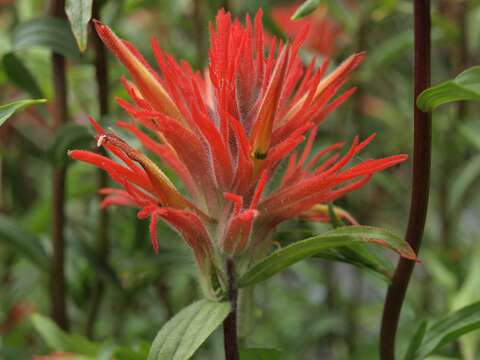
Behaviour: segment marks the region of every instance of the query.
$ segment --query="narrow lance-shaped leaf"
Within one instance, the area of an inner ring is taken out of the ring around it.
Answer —
[[[41,336],[50,349],[57,351],[61,351],[73,353],[81,355],[95,356],[99,355],[101,347],[98,345],[79,335],[75,335],[67,334],[56,325],[53,321],[46,317],[39,314],[33,314],[31,320],[34,327]]]
[[[319,257],[336,261],[344,262],[362,268],[368,269],[380,274],[383,279],[389,282],[393,271],[393,266],[387,258],[380,257],[379,255],[367,248],[365,244],[353,244],[347,247],[340,247],[336,249],[330,249],[317,255]],[[341,215],[345,211],[341,208],[335,207],[331,204],[328,204],[328,212],[331,224],[335,228],[339,228],[346,225],[337,215],[337,211]]]
[[[40,17],[20,24],[14,29],[12,37],[12,51],[25,50],[39,47],[48,49],[65,56],[70,57],[80,57],[80,53],[75,43],[74,37],[66,20],[48,17]]]
[[[420,110],[427,112],[432,111],[441,105],[456,101],[473,100],[480,100],[480,66],[474,66],[461,73],[454,79],[429,88],[422,92],[417,99],[417,105]]]
[[[148,360],[188,360],[200,346],[223,321],[227,316],[230,311],[230,304],[226,302],[214,302],[206,300],[201,300],[185,308],[164,325],[157,335],[153,343],[148,356]]]
[[[443,346],[457,339],[464,334],[480,329],[480,302],[477,302],[449,314],[429,327],[425,330],[419,329],[412,340],[413,344],[411,344],[405,360],[420,360],[425,358]],[[419,341],[420,335],[424,330],[425,333]]]
[[[455,178],[452,185],[451,190],[449,193],[449,210],[452,214],[459,211],[461,208],[462,203],[465,197],[468,192],[480,177],[480,155],[477,155],[464,164]]]
[[[297,20],[306,16],[313,12],[320,4],[321,0],[306,0],[303,4],[299,6],[299,7],[292,16],[291,19],[293,20]]]
[[[409,245],[403,240],[394,234],[387,230],[379,228],[364,226],[348,226],[335,229],[320,235],[295,243],[275,252],[255,265],[242,276],[239,281],[239,286],[242,287],[254,284],[263,281],[303,259],[317,254],[325,250],[361,243],[369,243],[378,244],[391,249],[395,251],[404,257],[412,260],[416,259],[415,254]]]
[[[20,100],[0,106],[0,126],[10,117],[17,111],[18,111],[28,106],[45,103],[48,100],[44,99],[30,99],[28,100]]]
[[[15,84],[18,87],[26,91],[32,96],[36,98],[40,98],[44,97],[43,93],[34,76],[20,59],[13,53],[8,53],[3,56],[2,62],[5,73],[11,82]]]
[[[92,0],[66,0],[65,7],[65,11],[69,20],[71,27],[73,33],[76,39],[79,48],[82,52],[86,50],[87,46],[88,32],[88,24],[90,20],[92,13]]]
[[[26,259],[27,259],[44,271],[48,273],[49,265],[49,259],[44,249],[41,245],[40,240],[34,235],[21,229],[20,225],[6,216],[2,215],[0,218],[0,242],[6,244],[9,248],[14,249]]]
[[[58,166],[67,165],[70,159],[67,155],[68,150],[74,148],[81,149],[85,149],[92,146],[93,138],[89,131],[84,126],[76,124],[66,124],[57,130],[53,141],[47,150],[47,154],[52,163]]]
[[[415,354],[415,353],[418,349],[420,347],[425,335],[428,323],[427,321],[422,321],[420,325],[414,334],[411,340],[405,356],[404,358],[405,360],[409,360],[413,358]]]

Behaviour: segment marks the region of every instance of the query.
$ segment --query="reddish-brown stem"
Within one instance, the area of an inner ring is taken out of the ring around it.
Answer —
[[[237,331],[237,307],[238,291],[236,281],[235,265],[233,259],[228,259],[226,264],[228,281],[228,299],[231,305],[231,309],[229,314],[223,324],[225,356],[226,360],[239,360],[238,338]]]
[[[53,169],[52,191],[53,195],[52,232],[52,245],[53,251],[51,271],[51,311],[53,320],[63,329],[68,329],[69,324],[66,307],[66,290],[64,264],[65,262],[65,241],[64,236],[65,214],[64,203],[65,205],[65,182],[66,170],[64,166]],[[54,129],[58,129],[68,121],[67,100],[66,69],[65,58],[59,54],[53,52],[52,57],[52,68],[54,92],[54,102],[53,107]],[[64,7],[64,0],[52,0],[51,5],[50,14],[54,17],[65,18]]]
[[[204,27],[202,13],[202,0],[194,0],[194,12],[193,16],[194,26],[194,33],[197,55],[197,64],[196,64],[198,68],[202,68],[204,65],[205,54],[204,47]]]
[[[92,42],[95,53],[94,65],[95,67],[95,76],[98,90],[99,112],[101,118],[105,117],[109,112],[109,93],[108,70],[108,60],[106,50],[104,45],[92,25]],[[103,298],[105,285],[101,278],[97,277],[93,285],[91,303],[87,317],[86,328],[86,334],[89,338],[93,338],[95,325]],[[108,226],[109,228],[109,217],[106,209],[100,209],[99,214],[97,240],[98,248],[97,253],[99,258],[106,262],[110,250],[109,235]],[[105,188],[108,184],[108,177],[105,171],[99,169],[98,174],[98,184],[99,188]],[[100,6],[99,1],[94,1],[92,5],[92,18],[96,19],[100,19]]]
[[[427,211],[430,177],[431,143],[431,114],[421,112],[414,103],[414,138],[412,184],[411,203],[408,224],[405,237],[407,241],[416,253],[419,251],[423,234]],[[395,356],[395,338],[402,306],[410,278],[415,265],[414,261],[401,258],[398,264],[386,297],[383,314],[380,338],[380,354],[381,360],[393,360]],[[431,25],[430,0],[414,0],[414,29],[415,43],[414,47],[415,75],[415,98],[430,85],[431,59]]]

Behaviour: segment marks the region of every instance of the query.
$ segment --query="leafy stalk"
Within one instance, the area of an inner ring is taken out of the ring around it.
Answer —
[[[408,224],[405,237],[407,241],[417,254],[420,249],[427,213],[430,177],[431,147],[431,115],[423,112],[414,103],[414,139],[412,184],[411,203]],[[398,264],[386,297],[383,314],[380,338],[380,356],[382,360],[393,360],[395,356],[395,338],[402,306],[410,279],[416,262],[401,257]],[[415,98],[430,85],[431,59],[431,25],[430,0],[414,0],[414,26],[415,46],[414,50],[415,70]]]

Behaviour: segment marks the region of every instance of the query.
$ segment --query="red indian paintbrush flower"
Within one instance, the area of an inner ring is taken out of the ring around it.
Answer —
[[[105,131],[91,118],[92,123],[98,133],[98,145],[107,148],[120,162],[92,152],[77,150],[69,152],[71,157],[103,168],[121,188],[102,189],[106,196],[102,205],[128,205],[139,207],[138,217],[151,219],[150,232],[154,248],[157,252],[156,222],[160,219],[168,223],[180,233],[191,248],[210,291],[211,270],[217,267],[222,256],[261,256],[269,250],[271,243],[269,235],[280,222],[302,215],[309,216],[316,205],[330,202],[366,184],[375,173],[404,161],[405,154],[374,160],[367,160],[346,169],[348,162],[373,140],[373,135],[361,142],[357,137],[342,156],[343,143],[334,144],[310,157],[318,126],[328,114],[352,95],[355,88],[339,93],[349,74],[364,60],[364,54],[353,54],[336,69],[327,75],[328,60],[317,67],[314,61],[305,69],[297,53],[307,34],[303,29],[291,43],[284,44],[273,39],[266,55],[261,10],[257,13],[253,25],[247,16],[245,27],[236,19],[232,21],[230,14],[220,9],[216,18],[216,28],[210,26],[211,45],[208,70],[203,75],[193,71],[186,62],[178,63],[161,49],[154,39],[152,45],[160,72],[156,73],[133,46],[119,38],[105,25],[95,21],[96,30],[104,42],[127,68],[133,81],[122,80],[132,102],[119,99],[118,103],[131,115],[133,122],[119,122],[118,126],[133,134],[144,147],[178,175],[186,190],[180,191],[150,158],[130,146],[111,131]],[[302,153],[294,151],[308,137]]]

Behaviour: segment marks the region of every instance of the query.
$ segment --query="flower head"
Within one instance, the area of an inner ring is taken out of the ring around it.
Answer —
[[[341,90],[349,75],[363,60],[365,54],[353,54],[336,69],[327,75],[328,60],[317,67],[314,60],[305,69],[297,53],[307,34],[305,29],[289,44],[272,39],[267,54],[262,22],[262,11],[258,11],[252,25],[248,15],[245,26],[221,9],[216,16],[216,26],[210,25],[211,44],[208,69],[203,74],[193,71],[186,62],[178,63],[161,49],[154,39],[152,44],[159,71],[155,72],[132,45],[120,39],[105,25],[95,21],[96,30],[104,42],[127,68],[133,81],[122,80],[131,100],[118,99],[118,103],[131,115],[133,122],[119,122],[118,126],[134,135],[145,148],[179,176],[185,190],[179,190],[152,159],[130,146],[111,131],[105,131],[92,119],[92,123],[98,134],[98,143],[117,157],[119,162],[92,152],[77,150],[70,152],[71,157],[97,166],[107,171],[120,188],[102,189],[105,199],[102,205],[125,205],[139,208],[138,217],[151,219],[151,235],[153,246],[157,252],[156,224],[159,219],[165,221],[178,231],[192,249],[200,269],[208,279],[220,256],[237,256],[266,248],[268,236],[279,223],[306,213],[319,204],[328,203],[366,184],[373,174],[404,161],[406,155],[397,155],[381,159],[364,161],[348,168],[349,161],[373,140],[373,136],[361,141],[356,137],[349,149],[342,154],[344,143],[334,144],[311,156],[317,128],[327,115],[351,96],[356,89]],[[294,150],[307,138],[301,153]]]

